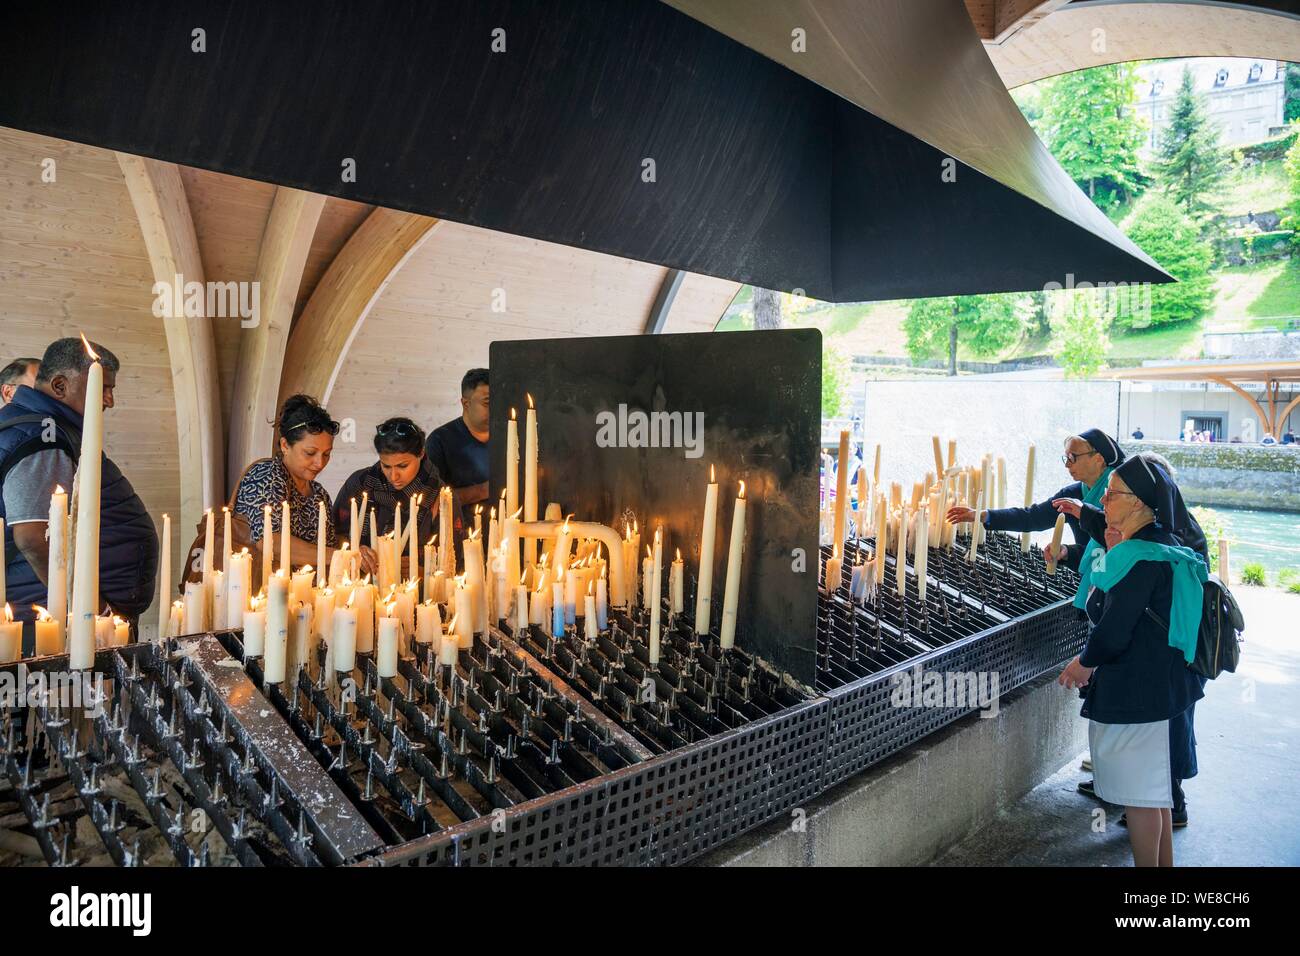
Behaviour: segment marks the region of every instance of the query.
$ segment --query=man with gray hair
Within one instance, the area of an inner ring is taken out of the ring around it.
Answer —
[[[48,606],[47,586],[49,545],[46,539],[51,495],[57,485],[71,491],[78,463],[91,360],[80,338],[63,338],[48,346],[32,386],[18,385],[11,401],[0,410],[0,518],[4,518],[7,589],[16,620],[32,621],[34,604]],[[99,594],[108,609],[132,623],[152,603],[158,559],[158,538],[150,515],[129,482],[109,457],[102,462],[99,560],[100,568]],[[103,367],[103,408],[113,409],[116,377],[120,364],[116,356],[101,344],[91,343]],[[25,623],[24,643],[30,649],[32,627]]]
[[[0,371],[0,406],[6,405],[11,401],[16,390],[21,385],[31,386],[35,384],[35,377],[41,361],[35,358],[22,357],[13,360]]]

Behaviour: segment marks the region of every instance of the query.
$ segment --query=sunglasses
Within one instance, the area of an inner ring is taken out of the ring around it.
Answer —
[[[324,424],[312,421],[304,422],[290,427],[286,432],[291,432],[299,428],[304,428],[311,434],[327,433],[332,436],[336,436],[340,430],[340,426],[338,422],[333,420],[329,420]]]
[[[376,430],[376,434],[381,437],[395,436],[400,438],[416,434],[418,429],[406,423],[399,422],[397,423],[385,423],[378,426]]]

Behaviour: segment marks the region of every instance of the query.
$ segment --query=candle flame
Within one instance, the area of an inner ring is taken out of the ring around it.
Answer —
[[[516,519],[520,518],[522,514],[523,508],[521,505],[510,517],[510,519]]]
[[[299,574],[310,574],[313,570],[312,565],[305,565],[300,569]]]
[[[479,533],[479,529],[475,528],[467,535],[467,540],[473,541]]]
[[[275,571],[274,576],[283,579],[286,577],[285,570],[282,566]]]
[[[32,604],[33,610],[37,612],[38,620],[43,623],[54,620],[47,609],[39,605]]]
[[[87,354],[93,361],[98,362],[101,357],[93,350],[83,331],[80,335],[84,347]]]
[[[118,626],[123,625],[126,623],[120,616],[114,615],[112,619],[115,627]]]
[[[676,561],[680,562],[682,559],[681,560],[681,555],[680,548],[676,548]]]
[[[594,594],[594,581],[589,583],[587,589],[587,593],[589,596]]]
[[[738,498],[743,499],[745,496],[745,483],[742,479],[739,483],[739,489]]]
[[[384,616],[391,618],[395,617],[396,605],[395,603],[386,603],[384,607],[385,612]]]
[[[512,421],[517,420],[516,409],[513,407],[511,407],[510,412],[510,417]]]
[[[527,400],[530,408],[531,409],[535,408],[533,398],[530,393],[526,393]]]
[[[367,571],[358,582],[359,585],[363,587],[369,587],[371,582],[370,575]]]
[[[339,549],[340,551],[344,551],[348,550],[349,546],[349,542],[344,542]]]
[[[7,622],[12,623],[13,619],[12,610],[10,604],[6,602],[4,606],[4,610],[5,616]]]
[[[481,515],[483,510],[482,504],[475,504],[474,513],[476,517]]]
[[[349,595],[348,599],[345,605],[346,608],[351,608],[354,602],[356,594],[356,592],[354,589]]]
[[[710,483],[716,483],[715,465],[711,464],[710,467]]]
[[[320,596],[332,596],[334,592],[332,588],[327,586],[320,591]]]
[[[490,520],[495,522],[496,518],[496,508],[494,507],[490,509]]]
[[[341,586],[351,586],[353,582],[351,580],[348,574],[345,569],[341,581]]]
[[[566,515],[566,517],[562,529],[563,533],[568,533],[570,520],[574,515],[572,514]]]
[[[66,493],[62,486],[56,483],[54,494],[64,494]],[[165,518],[168,516],[164,513],[163,517]]]
[[[454,614],[450,621],[448,625],[448,632],[451,634],[455,634],[456,630],[456,623],[458,619],[458,615]]]

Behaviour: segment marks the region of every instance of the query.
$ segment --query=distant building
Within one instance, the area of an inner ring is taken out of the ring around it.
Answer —
[[[1258,142],[1268,138],[1273,130],[1283,125],[1286,63],[1282,61],[1223,57],[1208,57],[1154,61],[1137,67],[1138,83],[1136,108],[1150,126],[1143,150],[1148,156],[1154,152],[1164,131],[1168,126],[1184,68],[1191,67],[1196,92],[1205,98],[1209,115],[1219,128],[1223,145],[1231,147]]]

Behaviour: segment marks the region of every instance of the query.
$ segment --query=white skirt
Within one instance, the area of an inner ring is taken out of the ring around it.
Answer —
[[[1096,795],[1107,802],[1122,806],[1172,808],[1171,775],[1168,720],[1133,724],[1109,724],[1090,720],[1089,737]]]

